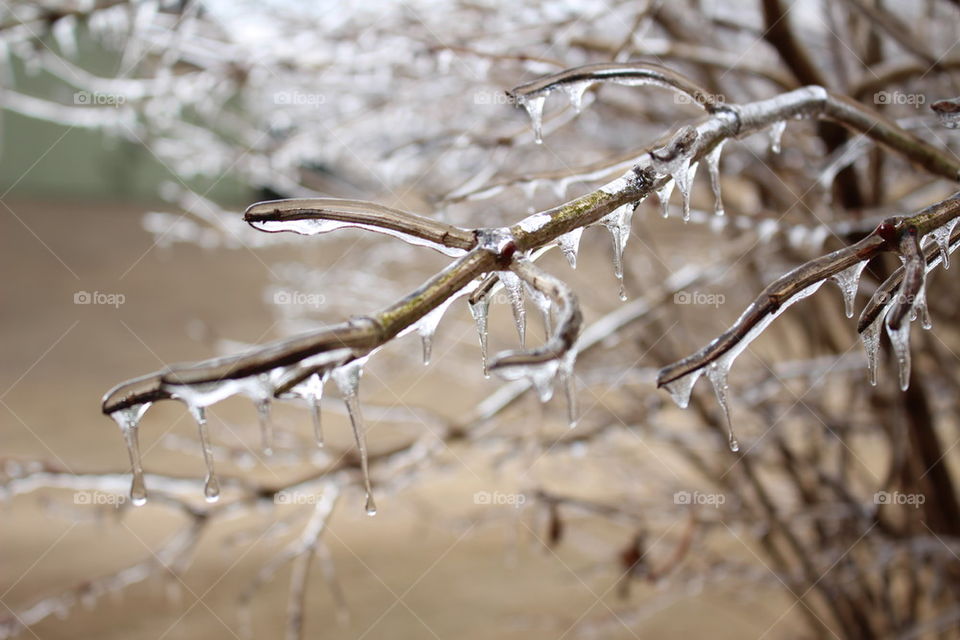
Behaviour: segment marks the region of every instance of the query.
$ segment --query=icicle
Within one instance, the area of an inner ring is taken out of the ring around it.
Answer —
[[[726,358],[722,358],[707,365],[706,370],[707,376],[712,385],[719,404],[724,414],[728,430],[728,444],[731,451],[735,453],[739,451],[740,446],[733,429],[727,396],[728,387],[727,380],[727,376],[729,369],[729,363]]]
[[[937,244],[940,252],[941,260],[944,270],[949,269],[949,249],[950,237],[958,220],[956,218],[933,230],[931,233],[933,239]]]
[[[206,475],[204,489],[205,498],[207,502],[215,502],[219,499],[220,491],[220,486],[215,473],[214,460],[208,433],[207,428],[207,421],[204,407],[197,405],[189,405],[188,408],[198,425],[198,432],[205,464],[206,466]]]
[[[526,323],[522,281],[517,275],[510,271],[502,271],[498,273],[500,281],[504,285],[509,297],[520,342],[521,349],[525,344],[525,327]]]
[[[325,444],[324,434],[322,427],[322,420],[320,402],[321,402],[326,373],[322,377],[320,373],[315,373],[309,377],[306,387],[306,395],[310,408],[314,433],[315,442],[319,448],[323,448]]]
[[[582,99],[585,92],[593,83],[588,81],[589,82],[571,83],[563,86],[563,89],[566,93],[573,109],[576,113],[580,113],[582,108]]]
[[[611,233],[614,246],[614,266],[615,274],[619,282],[619,295],[621,302],[627,299],[624,285],[623,252],[630,235],[633,210],[632,204],[627,204],[604,217],[600,221]]]
[[[786,121],[777,121],[769,127],[770,143],[770,149],[772,153],[779,154],[781,150],[781,144],[782,138],[786,125]]]
[[[575,375],[573,371],[577,355],[577,349],[575,344],[562,356],[559,366],[559,374],[562,378],[567,403],[568,415],[568,424],[570,428],[576,427],[579,417],[579,410],[577,398]]]
[[[673,180],[668,180],[664,185],[656,190],[656,193],[660,203],[661,212],[663,218],[668,218],[669,212],[669,203],[670,197],[674,189],[675,184]]]
[[[549,336],[552,332],[552,320],[551,315],[553,304],[549,297],[529,285],[528,283],[524,282],[525,287],[531,300],[536,308],[540,311],[544,325],[545,335]]]
[[[831,279],[837,284],[841,291],[843,298],[845,307],[845,311],[847,318],[852,318],[854,313],[854,306],[855,298],[858,288],[859,280],[863,270],[867,266],[867,261],[861,261],[831,276]]]
[[[561,251],[573,269],[576,269],[578,251],[583,231],[583,227],[579,227],[569,232],[562,235],[557,239],[557,243]]]
[[[892,329],[889,325],[885,323],[887,333],[893,347],[894,353],[898,361],[899,375],[899,383],[902,391],[906,391],[909,386],[911,363],[909,339],[910,337],[910,323],[906,317],[903,317],[899,329]]]
[[[682,220],[687,223],[690,218],[690,204],[691,188],[699,163],[695,162],[691,163],[688,161],[684,171],[682,168],[680,173],[676,175],[675,180],[682,196]]]
[[[431,358],[433,339],[439,324],[449,305],[457,298],[451,297],[429,312],[418,321],[416,327],[422,341],[423,365],[429,365]]]
[[[877,382],[877,374],[879,357],[880,333],[880,328],[884,320],[886,313],[886,309],[860,333],[861,340],[864,346],[867,359],[869,381],[872,386],[876,386]]]
[[[262,450],[265,455],[271,455],[273,442],[273,429],[271,415],[270,416],[271,403],[270,398],[257,400],[256,404],[261,434],[261,444]]]
[[[480,343],[483,371],[485,377],[489,377],[487,365],[488,353],[488,321],[489,299],[485,296],[475,303],[469,304],[470,311],[475,321]]]
[[[669,393],[672,399],[680,409],[685,409],[688,407],[693,387],[703,372],[703,368],[699,368],[663,386]]]
[[[545,100],[545,96],[541,95],[542,96],[524,97],[518,99],[519,103],[524,107],[530,117],[534,133],[534,139],[537,144],[542,144],[542,113]]]
[[[333,370],[332,376],[344,400],[349,416],[360,458],[361,468],[366,495],[365,511],[370,516],[376,515],[377,509],[374,499],[370,479],[368,463],[368,456],[365,433],[366,429],[360,409],[358,393],[358,388],[366,358],[361,358]]]
[[[132,470],[132,479],[130,493],[131,502],[136,506],[140,506],[146,503],[147,493],[142,465],[138,439],[138,425],[142,417],[150,407],[152,403],[144,403],[116,411],[110,414],[121,429],[127,448]]]
[[[929,314],[929,310],[926,298],[926,282],[921,287],[915,299],[914,306],[918,311],[922,328],[929,331],[932,327],[932,322]]]
[[[52,27],[52,33],[59,49],[62,54],[69,58],[75,58],[77,54],[77,41],[76,37],[77,21],[75,16],[67,16],[57,20]]]
[[[710,178],[712,191],[715,198],[715,216],[721,216],[725,215],[721,197],[721,192],[719,163],[725,140],[721,140],[705,157]]]

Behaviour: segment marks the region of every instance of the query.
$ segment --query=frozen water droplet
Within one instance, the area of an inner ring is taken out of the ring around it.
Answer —
[[[672,399],[680,409],[685,409],[688,407],[693,387],[703,372],[703,368],[699,368],[663,386],[669,393]]]
[[[562,235],[557,239],[557,243],[561,251],[569,263],[572,269],[576,269],[578,251],[583,231],[583,227],[579,227],[569,232]]]
[[[707,164],[712,190],[715,200],[715,215],[720,216],[725,215],[721,197],[721,191],[719,163],[725,140],[721,140],[706,156],[705,161]]]
[[[525,328],[526,324],[524,299],[522,282],[520,278],[511,271],[502,271],[497,273],[501,282],[504,286],[509,297],[520,342],[521,349],[525,344]]]
[[[670,197],[674,189],[675,184],[673,180],[668,180],[665,184],[656,190],[656,193],[660,203],[661,213],[663,218],[668,218],[669,214],[669,203]]]
[[[707,365],[706,370],[706,374],[712,385],[718,402],[724,414],[728,430],[728,444],[731,451],[735,452],[739,452],[739,443],[735,435],[732,423],[727,396],[728,389],[727,376],[729,369],[729,362],[725,356]]]
[[[837,284],[841,291],[844,300],[845,312],[847,318],[852,318],[854,313],[854,306],[855,298],[858,288],[859,280],[863,270],[867,266],[867,261],[860,261],[830,277]]]
[[[205,408],[198,405],[188,405],[188,409],[193,416],[197,424],[199,437],[206,469],[206,475],[204,489],[205,499],[209,502],[215,502],[219,499],[220,491],[220,487],[215,473],[213,453],[209,438]]]
[[[553,304],[549,297],[529,285],[528,283],[524,282],[525,289],[530,299],[533,303],[540,313],[544,323],[545,335],[550,335],[552,331],[552,320],[551,315]]]
[[[898,363],[899,375],[899,382],[901,390],[906,391],[909,386],[911,363],[909,339],[910,337],[910,323],[907,318],[902,318],[900,327],[896,329],[892,329],[889,325],[885,323],[887,334],[890,339]]]
[[[542,144],[542,116],[545,99],[545,96],[526,96],[518,98],[519,103],[524,107],[531,121],[534,133],[534,139],[537,144]]]
[[[880,332],[880,328],[884,320],[888,308],[885,308],[860,334],[861,340],[864,346],[867,360],[869,381],[872,386],[876,386],[877,382],[877,374],[879,358]]]
[[[469,305],[471,314],[474,318],[480,343],[483,371],[484,375],[488,377],[487,361],[488,359],[488,321],[489,299],[485,296],[476,302]]]
[[[924,283],[915,297],[914,306],[921,321],[921,325],[923,329],[928,330],[932,329],[932,323],[929,312],[926,296],[926,284]]]
[[[273,439],[273,428],[271,416],[271,403],[270,399],[261,399],[256,402],[256,406],[261,434],[261,447],[264,455],[272,455]]]
[[[634,208],[632,204],[628,204],[621,207],[599,220],[610,232],[613,240],[614,251],[613,258],[615,275],[619,282],[619,296],[622,302],[626,299],[624,284],[623,252],[630,235],[632,218]]]
[[[786,121],[777,121],[769,127],[770,143],[770,149],[772,153],[779,154],[781,150],[782,135],[783,135],[786,125]]]
[[[130,494],[131,502],[136,506],[140,506],[146,503],[147,493],[139,448],[138,431],[138,425],[142,417],[150,407],[151,403],[145,403],[125,408],[111,413],[111,416],[121,429],[124,438],[131,464],[132,476]]]
[[[359,404],[358,388],[366,358],[360,358],[333,370],[332,376],[342,396],[347,409],[360,458],[360,463],[366,495],[365,509],[369,515],[374,515],[376,511],[369,472],[368,459],[368,453],[365,434],[366,430]]]

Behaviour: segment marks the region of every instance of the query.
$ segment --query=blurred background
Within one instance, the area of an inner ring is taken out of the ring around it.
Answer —
[[[766,283],[798,264],[864,236],[885,216],[919,210],[957,188],[870,142],[805,120],[788,122],[781,142],[764,133],[726,143],[720,165],[725,217],[718,217],[706,170],[694,180],[692,221],[681,222],[679,194],[665,220],[654,196],[638,205],[624,260],[626,303],[618,299],[610,234],[601,224],[585,230],[575,272],[556,250],[539,262],[578,292],[589,334],[576,367],[579,425],[569,430],[563,393],[543,404],[527,384],[484,377],[476,330],[465,300],[457,300],[442,319],[427,367],[416,336],[401,337],[372,357],[360,386],[379,512],[368,518],[358,474],[338,463],[355,455],[349,420],[333,384],[322,404],[327,445],[316,447],[306,404],[276,402],[274,455],[260,452],[256,409],[248,400],[228,399],[209,411],[213,452],[225,491],[216,505],[203,502],[203,461],[193,419],[176,403],[158,403],[141,422],[140,443],[149,484],[158,488],[142,508],[129,504],[130,465],[120,431],[98,404],[106,390],[124,380],[174,364],[228,354],[376,310],[402,297],[450,261],[439,253],[354,228],[318,236],[261,233],[242,223],[242,210],[258,200],[323,195],[370,200],[470,228],[500,226],[593,190],[630,168],[642,151],[669,132],[705,116],[697,106],[657,87],[593,86],[576,112],[560,94],[546,100],[543,144],[534,144],[529,118],[503,92],[523,82],[584,63],[644,60],[685,72],[727,103],[745,103],[813,83],[852,97],[955,158],[957,134],[941,126],[928,104],[958,95],[957,4],[941,1],[660,2],[323,2],[188,0],[0,2],[0,451],[0,637],[192,638],[287,637],[383,638],[884,637],[956,637],[960,618],[960,509],[955,495],[959,335],[950,272],[932,271],[928,288],[934,330],[914,329],[914,371],[909,392],[900,393],[886,342],[878,387],[869,386],[860,340],[832,283],[785,315],[737,361],[729,394],[742,451],[728,451],[724,418],[705,382],[683,412],[655,387],[656,369],[696,350],[723,331]],[[501,295],[491,307],[491,352],[517,347],[509,305]],[[893,256],[866,268],[856,308],[897,265]],[[528,304],[531,341],[545,337],[538,313]]]

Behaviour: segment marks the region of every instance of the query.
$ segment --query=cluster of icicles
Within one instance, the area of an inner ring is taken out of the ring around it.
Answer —
[[[217,478],[207,426],[206,407],[234,395],[241,395],[251,398],[256,406],[260,424],[262,449],[265,455],[272,454],[273,432],[270,410],[275,391],[285,379],[302,371],[302,364],[289,367],[279,367],[267,373],[258,374],[244,378],[194,384],[163,384],[162,388],[173,397],[184,402],[197,424],[206,470],[204,497],[209,502],[218,501],[220,494],[220,485]],[[364,423],[359,405],[358,388],[364,365],[369,356],[354,359],[351,349],[339,349],[321,354],[322,362],[313,361],[308,365],[316,370],[288,391],[283,397],[300,398],[308,403],[312,416],[315,441],[320,448],[325,444],[321,418],[320,403],[326,382],[332,378],[345,402],[358,449],[366,494],[366,510],[369,515],[375,515],[376,511],[369,475]],[[152,403],[146,402],[117,410],[110,415],[121,429],[128,450],[133,474],[130,493],[132,503],[138,506],[146,503],[147,491],[138,442],[138,425]]]
[[[772,322],[794,303],[815,293],[824,284],[823,279],[801,290],[756,324],[734,347],[712,362],[664,385],[679,408],[687,408],[694,384],[705,371],[727,421],[730,449],[735,453],[741,448],[732,426],[727,396],[728,389],[727,376],[735,360]],[[924,283],[913,300],[910,312],[897,330],[884,323],[891,304],[884,304],[876,317],[859,335],[865,348],[870,384],[876,386],[881,326],[886,328],[898,365],[900,389],[907,390],[909,383],[911,362],[910,353],[910,323],[919,318],[923,328],[928,330],[932,327],[927,306]],[[955,219],[929,233],[922,239],[924,246],[935,241],[940,251],[926,266],[925,274],[941,264],[945,269],[949,268],[949,255],[960,245],[960,241],[950,244],[950,238],[957,220]],[[860,261],[829,278],[839,286],[844,302],[846,316],[851,319],[854,314],[854,303],[862,273],[868,261]]]

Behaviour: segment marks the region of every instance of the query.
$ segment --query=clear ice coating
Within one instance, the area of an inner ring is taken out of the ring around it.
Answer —
[[[684,409],[688,407],[693,388],[696,382],[703,373],[703,368],[699,368],[665,385],[665,388],[679,408]]]
[[[711,184],[711,188],[715,199],[715,216],[721,216],[726,214],[722,203],[721,192],[719,163],[725,140],[721,140],[704,158],[708,169]]]
[[[359,358],[333,370],[332,377],[344,400],[349,416],[360,458],[361,469],[366,495],[365,511],[370,516],[376,515],[377,509],[373,495],[369,472],[367,447],[365,433],[366,429],[360,409],[358,393],[359,384],[366,358]]]
[[[146,503],[147,493],[139,448],[138,433],[138,426],[141,419],[152,403],[143,403],[113,412],[111,416],[121,429],[130,459],[132,472],[132,479],[130,493],[131,502],[137,507]]]
[[[518,96],[517,100],[525,109],[531,121],[534,133],[534,139],[537,144],[542,144],[542,115],[546,95],[540,95],[538,96]]]
[[[782,136],[786,126],[786,121],[777,121],[771,125],[769,129],[770,141],[770,151],[776,154],[780,154],[781,149]]]
[[[585,92],[593,83],[590,81],[585,81],[583,82],[575,82],[564,85],[563,89],[567,95],[571,105],[576,113],[580,113],[582,108],[582,99]]]
[[[613,258],[615,274],[619,282],[619,296],[621,301],[627,300],[624,284],[623,253],[631,231],[631,224],[634,208],[632,204],[627,204],[620,207],[603,218],[599,221],[610,231],[613,240],[614,250]]]
[[[719,405],[723,411],[728,431],[728,445],[731,451],[735,453],[739,451],[740,447],[733,428],[728,401],[728,390],[727,375],[729,371],[729,364],[721,359],[710,363],[706,367],[706,374],[712,385]]]
[[[690,202],[692,185],[699,163],[697,162],[688,163],[687,169],[676,176],[675,181],[682,196],[682,220],[689,223],[690,215]]]
[[[204,495],[207,502],[215,502],[219,499],[220,493],[220,486],[216,476],[214,465],[214,460],[207,427],[207,421],[205,407],[197,405],[189,405],[188,408],[197,423],[199,439],[200,439],[203,456],[206,467],[206,475],[204,489]]]
[[[872,386],[876,386],[877,382],[877,374],[879,358],[880,332],[887,312],[889,308],[887,307],[861,332],[860,336],[865,350],[867,361],[869,382]]]
[[[692,389],[701,372],[705,369],[728,421],[731,450],[736,452],[739,446],[733,433],[726,397],[727,389],[727,375],[737,357],[779,316],[795,303],[815,293],[825,281],[821,280],[810,285],[783,302],[776,310],[766,315],[759,321],[737,342],[725,353],[709,364],[664,385],[678,405],[683,409],[687,406]],[[743,314],[751,313],[752,305]]]
[[[526,324],[524,300],[522,280],[515,274],[511,271],[499,271],[498,275],[507,292],[511,305],[516,327],[518,332],[521,349],[525,344],[525,330]]]
[[[868,261],[860,261],[830,277],[837,284],[841,291],[844,302],[846,318],[852,318],[854,313],[854,303],[859,284],[860,277]]]
[[[562,235],[557,239],[557,243],[564,256],[570,264],[571,268],[576,269],[579,246],[582,237],[583,227],[579,227],[569,232]]]
[[[891,342],[896,359],[897,359],[899,372],[899,383],[901,390],[906,391],[909,386],[909,382],[911,366],[911,361],[909,340],[910,336],[910,322],[908,317],[901,318],[900,328],[896,329],[891,328],[889,324],[885,323],[886,330]]]
[[[489,298],[484,296],[474,303],[469,304],[471,314],[475,321],[479,339],[481,351],[482,363],[484,375],[488,377],[488,324]]]

